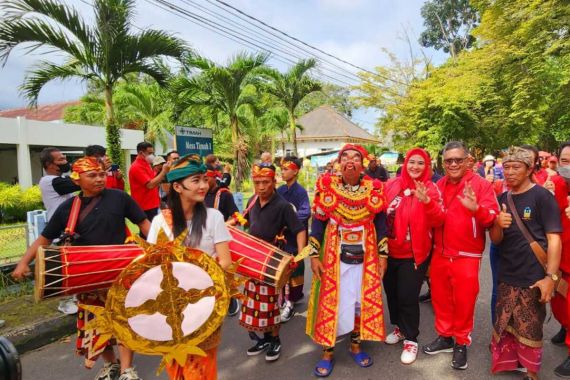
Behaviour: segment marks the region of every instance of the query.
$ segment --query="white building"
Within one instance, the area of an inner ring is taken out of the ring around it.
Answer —
[[[300,117],[297,122],[303,127],[302,131],[297,130],[297,139],[298,153],[300,157],[304,157],[323,152],[339,150],[347,143],[370,144],[378,144],[380,140],[351,121],[330,106],[324,105]],[[285,143],[285,152],[282,151],[281,143],[276,144],[277,146],[276,156],[284,156],[293,152],[293,143],[288,141]]]
[[[31,120],[23,116],[17,116],[7,111],[1,111],[0,116],[0,181],[11,183],[16,181],[25,189],[38,183],[43,174],[39,156],[42,149],[49,146],[54,146],[71,155],[82,156],[86,146],[96,144],[106,146],[105,128],[73,124],[68,124],[61,122],[61,115],[56,115],[52,121]],[[121,129],[121,145],[127,165],[131,163],[130,156],[132,151],[136,152],[136,145],[143,140],[143,132],[137,130]]]

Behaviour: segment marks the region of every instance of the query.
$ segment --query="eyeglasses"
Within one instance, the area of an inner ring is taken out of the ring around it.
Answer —
[[[465,161],[466,157],[461,157],[463,158],[449,158],[444,160],[445,165],[450,166],[453,164],[461,165],[464,161]]]

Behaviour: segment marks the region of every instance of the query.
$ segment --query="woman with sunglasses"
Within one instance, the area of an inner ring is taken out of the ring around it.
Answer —
[[[444,214],[441,197],[435,185],[431,180],[431,160],[427,152],[420,148],[414,148],[407,153],[402,169],[402,175],[389,181],[385,187],[388,205],[387,214],[389,236],[388,243],[389,249],[388,268],[383,281],[387,297],[391,323],[395,326],[393,332],[384,340],[388,344],[396,344],[403,340],[403,349],[400,360],[404,364],[412,364],[416,359],[418,348],[419,323],[420,311],[418,298],[429,263],[428,256],[432,246],[432,229],[443,224]]]
[[[167,175],[167,180],[171,185],[168,197],[168,207],[153,219],[147,240],[152,243],[156,243],[159,231],[162,229],[171,240],[183,233],[189,231],[184,244],[189,247],[198,249],[215,258],[224,270],[231,265],[231,257],[229,249],[229,243],[231,236],[226,228],[223,215],[216,209],[206,207],[204,200],[209,188],[206,173],[206,167],[198,155],[188,155],[175,162]],[[197,379],[212,380],[217,378],[217,365],[216,361],[217,347],[219,343],[219,330],[201,344],[200,348],[207,353],[206,357],[194,355],[189,355],[186,364],[182,367],[175,362],[166,368],[170,378],[177,379]]]

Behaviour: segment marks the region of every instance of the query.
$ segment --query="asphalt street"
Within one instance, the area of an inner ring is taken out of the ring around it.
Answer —
[[[401,345],[390,346],[383,343],[364,343],[363,348],[373,357],[374,365],[369,368],[359,368],[347,354],[348,342],[346,338],[337,344],[335,369],[329,379],[438,379],[515,379],[523,377],[520,373],[509,373],[492,376],[490,372],[490,355],[488,347],[491,335],[490,308],[491,276],[487,251],[481,265],[480,290],[477,306],[475,326],[472,336],[473,342],[468,351],[468,369],[464,371],[453,370],[450,366],[451,353],[428,356],[420,352],[417,361],[411,365],[400,364]],[[299,379],[314,379],[312,372],[321,352],[305,334],[306,304],[300,304],[294,318],[283,326],[281,334],[283,349],[281,357],[277,362],[267,363],[263,355],[248,357],[245,352],[252,344],[246,332],[238,324],[236,317],[227,318],[223,328],[223,338],[218,354],[219,379],[254,380]],[[22,356],[23,376],[25,380],[93,379],[100,363],[92,370],[83,369],[82,359],[74,355],[74,344],[73,339],[62,340]],[[544,356],[541,379],[557,379],[552,370],[563,361],[566,355],[566,349],[552,345],[548,339],[558,331],[559,325],[549,314],[544,330],[545,334]],[[160,358],[137,355],[134,362],[142,379],[168,379],[164,373],[157,377],[156,371]],[[420,345],[428,343],[435,337],[431,304],[421,304]],[[387,307],[385,302],[386,330],[390,331]],[[310,276],[307,272],[306,279],[309,284]]]

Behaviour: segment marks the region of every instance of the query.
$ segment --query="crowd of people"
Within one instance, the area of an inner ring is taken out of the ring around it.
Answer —
[[[296,181],[304,163],[297,157],[284,157],[277,166],[267,152],[253,165],[251,176],[255,192],[241,214],[229,189],[231,167],[221,165],[216,156],[180,155],[173,150],[165,157],[155,156],[153,145],[144,142],[137,145],[137,155],[128,173],[131,196],[124,192],[124,178],[119,168],[110,162],[103,147],[89,146],[85,156],[71,165],[57,148],[45,148],[40,157],[46,175],[39,181],[49,220],[40,237],[29,247],[12,275],[18,280],[28,275],[38,247],[62,240],[75,245],[122,244],[128,236],[124,218],[139,226],[141,235],[154,243],[161,228],[171,240],[187,232],[184,244],[217,258],[222,269],[231,266],[229,244],[231,237],[226,225],[243,225],[251,235],[306,260],[313,274],[310,291],[304,288],[304,265],[301,259],[282,290],[250,278],[245,284],[243,304],[232,298],[228,315],[239,314],[239,322],[255,343],[245,351],[250,356],[264,353],[267,362],[278,360],[281,353],[280,326],[294,316],[296,305],[307,295],[308,303],[306,333],[324,350],[312,373],[319,378],[331,375],[335,365],[335,348],[340,336],[349,335],[349,355],[359,367],[371,367],[375,359],[361,349],[361,341],[382,341],[391,345],[401,344],[401,363],[410,365],[418,358],[420,327],[419,295],[424,282],[428,277],[435,320],[435,339],[420,349],[428,355],[452,352],[450,363],[454,370],[467,370],[476,301],[479,295],[479,273],[487,236],[491,239],[490,258],[493,282],[491,314],[493,333],[490,343],[492,372],[521,371],[525,379],[537,379],[542,360],[543,328],[548,302],[562,329],[551,341],[570,348],[570,336],[565,336],[570,320],[566,294],[570,273],[570,143],[561,145],[558,158],[528,145],[507,149],[500,158],[488,155],[478,164],[465,144],[454,140],[441,149],[445,176],[435,176],[430,155],[422,148],[408,150],[398,175],[391,178],[376,158],[359,145],[347,144],[340,151],[335,163],[317,178],[312,206],[306,189]],[[100,355],[105,363],[96,380],[139,380],[132,364],[133,352],[119,344],[117,360],[112,343],[101,347],[93,344],[97,332],[81,330],[77,340],[77,351],[84,355],[89,368]],[[218,337],[199,347],[207,353],[206,357],[190,355],[185,366],[173,362],[166,368],[172,379],[216,379]],[[79,294],[79,304],[100,305],[105,302],[105,291]],[[570,378],[570,356],[553,371],[557,376]],[[94,316],[80,307],[77,326],[82,326]],[[385,325],[383,291],[387,302],[390,329]],[[76,228],[69,235],[69,219],[77,220]],[[284,183],[277,188],[278,171]]]

